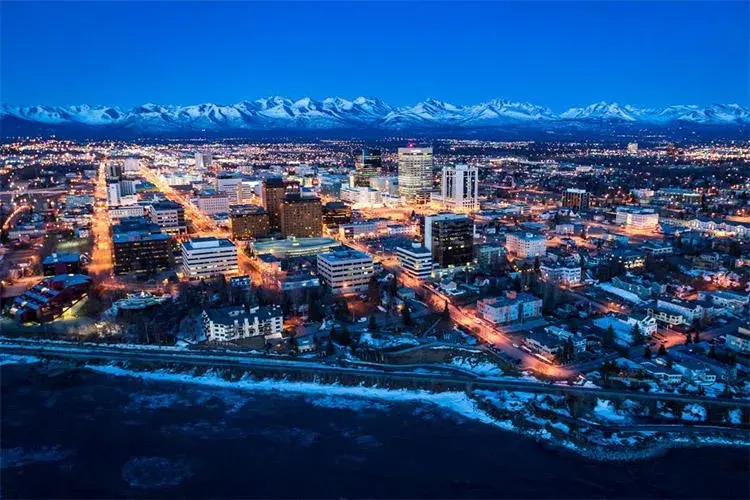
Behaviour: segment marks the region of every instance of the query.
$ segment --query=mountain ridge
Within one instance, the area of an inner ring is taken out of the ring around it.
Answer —
[[[351,99],[333,97],[317,100],[307,97],[295,100],[278,95],[226,105],[207,102],[190,105],[164,105],[148,103],[127,109],[111,106],[76,105],[72,106],[14,106],[3,104],[0,108],[0,119],[7,121],[11,118],[24,123],[42,126],[76,126],[93,128],[121,128],[146,134],[175,132],[290,129],[314,130],[353,129],[390,130],[493,127],[521,125],[525,127],[557,127],[596,128],[606,124],[642,124],[648,126],[688,125],[737,127],[750,124],[750,109],[736,104],[675,105],[658,108],[641,108],[604,101],[555,113],[550,108],[531,103],[496,99],[472,105],[455,105],[432,97],[412,106],[392,106],[376,98],[362,97]]]

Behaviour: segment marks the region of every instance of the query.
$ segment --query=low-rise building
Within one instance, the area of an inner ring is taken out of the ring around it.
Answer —
[[[64,311],[87,294],[92,280],[89,276],[78,274],[63,274],[45,278],[21,295],[13,300],[9,312],[11,316],[21,323],[36,321],[40,323],[49,322],[62,315]]]
[[[694,301],[689,301],[671,297],[661,297],[657,299],[656,306],[658,310],[663,310],[673,312],[683,316],[690,322],[697,320],[702,319],[704,315],[704,308],[699,304]]]
[[[242,306],[236,307],[234,306],[204,310],[202,314],[202,323],[208,341],[224,342],[250,338],[256,338],[263,341],[263,346],[267,340],[281,338],[283,330],[283,314],[280,306],[276,305],[262,307],[254,307],[248,311]]]
[[[658,226],[659,220],[659,215],[654,210],[638,207],[617,207],[615,223],[620,224],[632,229],[642,231],[652,231]]]
[[[673,364],[673,368],[680,373],[686,378],[697,385],[711,385],[716,382],[718,376],[707,367],[700,362],[684,359]]]
[[[612,285],[620,289],[627,291],[636,295],[641,299],[647,300],[666,292],[666,286],[657,282],[631,276],[616,276],[611,281]]]
[[[721,309],[725,309],[729,312],[738,314],[743,312],[750,302],[750,296],[745,293],[738,293],[719,290],[720,291],[707,292],[705,291],[699,292],[699,300],[707,300],[711,302],[714,308]]]
[[[737,331],[726,334],[726,342],[725,344],[726,348],[742,353],[750,353],[750,324],[746,324],[739,327]]]
[[[543,263],[540,267],[541,276],[544,280],[569,286],[581,283],[581,266],[573,264],[553,263]]]
[[[474,248],[474,256],[478,265],[490,268],[505,261],[507,253],[505,247],[499,244],[485,243],[487,244],[475,245]]]
[[[670,385],[676,385],[682,382],[682,374],[673,368],[668,367],[668,366],[650,361],[644,361],[640,363],[640,365],[646,374],[660,381]]]
[[[521,292],[517,294],[511,293],[507,296],[503,297],[497,297],[484,299],[477,302],[477,313],[486,320],[494,324],[505,324],[517,321],[521,321],[535,319],[541,317],[542,300],[530,294]]]
[[[76,274],[81,273],[83,267],[82,262],[81,255],[77,253],[53,253],[43,259],[42,264],[43,272],[45,276],[53,276],[63,274]]]

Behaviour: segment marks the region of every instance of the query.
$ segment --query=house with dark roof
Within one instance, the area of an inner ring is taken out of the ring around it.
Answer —
[[[280,306],[276,305],[261,307],[254,307],[247,310],[241,306],[231,306],[204,310],[202,314],[202,323],[208,341],[224,342],[250,338],[262,338],[267,341],[281,338],[283,329],[283,314]]]

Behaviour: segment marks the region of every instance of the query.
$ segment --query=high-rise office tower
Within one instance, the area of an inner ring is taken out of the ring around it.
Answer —
[[[433,153],[432,148],[424,148],[409,147],[398,149],[398,169],[399,193],[408,203],[423,204],[429,201],[432,184]]]
[[[589,207],[590,195],[586,190],[573,188],[568,188],[564,193],[562,202],[563,206],[577,210],[587,210]]]
[[[470,264],[473,259],[473,235],[474,229],[473,222],[467,215],[451,213],[447,213],[425,217],[424,228],[424,246],[431,251],[434,261],[439,267],[460,266]]]
[[[262,207],[251,205],[234,205],[230,210],[230,219],[232,234],[232,238],[242,240],[253,238],[257,238],[268,234],[269,230],[268,215]]]
[[[282,179],[277,177],[263,179],[262,198],[263,206],[268,213],[269,227],[269,231],[279,231],[281,228],[281,204],[285,196],[286,188]]]
[[[282,201],[281,206],[281,214],[280,221],[282,236],[286,238],[292,236],[300,238],[307,237],[318,237],[322,235],[322,207],[320,199],[315,197],[304,197],[297,194],[287,194]]]
[[[374,149],[369,149],[365,148],[355,160],[354,187],[369,187],[370,179],[381,174],[382,167],[382,159],[380,150]]]
[[[464,164],[458,164],[454,166],[447,166],[442,169],[441,194],[440,200],[445,207],[449,209],[469,210],[472,211],[479,209],[478,196],[478,169],[475,167],[470,167]]]

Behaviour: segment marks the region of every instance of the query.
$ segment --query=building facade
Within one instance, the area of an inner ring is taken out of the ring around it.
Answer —
[[[469,265],[473,262],[473,234],[474,230],[473,221],[466,215],[449,213],[425,217],[424,226],[424,246],[431,251],[434,261],[440,268]]]
[[[518,321],[530,320],[540,318],[542,314],[542,300],[528,293],[522,293],[514,294],[512,293],[505,297],[496,297],[481,300],[477,302],[477,313],[486,320],[494,324],[505,324]]]
[[[506,234],[506,250],[520,259],[543,257],[546,253],[546,237],[541,234],[525,232],[516,232]]]
[[[169,235],[162,232],[158,225],[151,223],[141,216],[122,220],[120,224],[113,226],[112,232],[114,271],[116,275],[131,273],[153,274],[160,271],[168,269],[174,266],[173,249],[172,241]]]
[[[478,169],[464,164],[458,164],[454,166],[446,166],[442,168],[441,192],[437,197],[433,196],[433,201],[445,208],[449,210],[470,211],[475,211],[479,209],[478,192]]]
[[[264,340],[281,339],[283,330],[283,314],[280,306],[276,305],[261,307],[254,307],[247,311],[241,306],[237,307],[233,306],[213,309],[204,310],[202,314],[202,324],[208,341],[225,342],[255,337]]]
[[[568,188],[563,194],[562,203],[563,207],[570,208],[579,211],[589,210],[590,202],[590,195],[586,190],[573,188]]]
[[[146,212],[151,222],[158,224],[161,229],[167,233],[183,233],[187,232],[187,227],[184,213],[184,209],[182,205],[172,201],[165,200],[151,204],[146,207]]]
[[[331,290],[334,295],[354,293],[360,293],[367,290],[370,279],[374,272],[373,259],[368,254],[352,249],[347,248],[317,255],[317,270],[321,279]]]
[[[322,207],[320,199],[316,197],[304,197],[299,195],[289,194],[284,197],[281,206],[281,230],[283,238],[294,237],[300,238],[317,237],[322,236]]]
[[[431,250],[415,242],[411,247],[396,247],[396,253],[400,267],[407,276],[419,280],[428,279],[432,273],[433,263]]]
[[[235,205],[230,208],[230,221],[232,234],[232,238],[236,240],[242,240],[253,239],[267,235],[270,229],[268,213],[261,207],[256,205]]]
[[[194,238],[182,244],[182,262],[185,276],[191,279],[201,279],[220,275],[238,273],[237,248],[229,239],[208,238]]]
[[[398,149],[398,171],[399,193],[402,198],[408,203],[419,204],[424,204],[429,201],[433,183],[433,177],[432,173],[433,163],[433,151],[431,147],[427,148],[420,148],[409,147]]]

